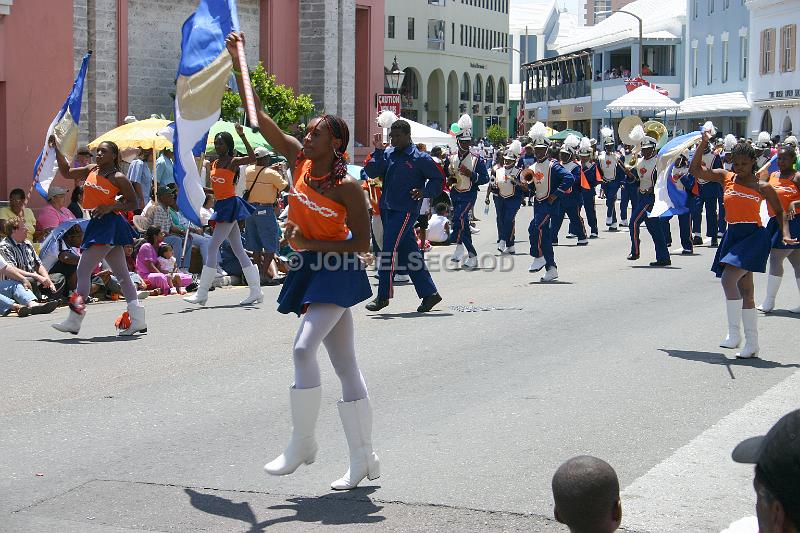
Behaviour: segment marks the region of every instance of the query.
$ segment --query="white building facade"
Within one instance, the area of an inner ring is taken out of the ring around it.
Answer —
[[[386,31],[384,41],[384,64],[387,71],[391,68],[395,57],[405,76],[400,90],[403,116],[444,131],[464,113],[472,114],[475,137],[484,136],[489,125],[497,124],[508,130],[509,56],[506,51],[492,51],[492,48],[510,46],[509,31],[509,0],[386,0]],[[391,92],[390,87],[386,87],[384,92]]]
[[[752,107],[750,114],[750,136],[754,138],[761,130],[783,138],[800,130],[800,75],[797,63],[797,31],[800,20],[800,2],[781,0],[747,0],[746,5],[750,12],[750,41],[749,96]]]

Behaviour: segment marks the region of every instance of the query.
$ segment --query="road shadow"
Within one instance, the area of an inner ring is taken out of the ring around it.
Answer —
[[[631,265],[630,268],[637,269],[650,269],[673,270],[677,270],[681,269],[680,267],[672,266],[673,265],[667,266],[660,266],[640,265]]]
[[[691,351],[671,349],[658,349],[671,357],[715,365],[725,366],[731,378],[736,380],[732,368],[736,366],[764,369],[785,368],[800,368],[800,364],[792,363],[787,364],[758,358],[741,359],[733,358],[728,358],[725,354],[718,352],[711,352]]]
[[[794,313],[788,310],[782,309],[776,309],[767,313],[763,313],[759,316],[766,317],[774,316],[786,318],[800,319],[800,313]]]
[[[58,339],[44,338],[46,339],[33,339],[28,342],[42,342],[55,343],[65,345],[79,345],[114,342],[131,342],[136,340],[144,334],[137,333],[137,334],[130,336],[124,336],[112,335],[97,337],[84,338],[74,337]]]
[[[369,319],[388,320],[400,318],[403,319],[409,318],[430,317],[444,317],[453,316],[453,313],[441,312],[434,310],[429,312],[423,313],[415,311],[399,313],[382,313],[378,312],[378,314],[369,315]]]
[[[563,281],[557,280],[551,281],[547,281],[535,280],[537,281],[532,281],[527,284],[530,285],[573,285],[573,282]]]
[[[246,305],[234,304],[211,306],[210,305],[202,306],[191,304],[187,304],[191,306],[179,311],[163,313],[163,315],[169,315],[184,314],[208,310],[231,309],[243,309],[252,311],[253,310],[259,309],[259,305],[264,305],[263,304],[254,304]]]
[[[301,522],[329,525],[365,524],[381,522],[386,517],[376,514],[384,508],[375,504],[369,497],[378,487],[360,487],[345,494],[330,494],[318,497],[293,497],[286,499],[287,503],[268,507],[271,510],[284,510],[295,511],[294,515],[259,521],[249,502],[235,503],[228,499],[211,494],[205,494],[189,489],[184,489],[193,507],[205,513],[241,521],[248,525],[247,533],[263,532],[271,526],[282,523]]]

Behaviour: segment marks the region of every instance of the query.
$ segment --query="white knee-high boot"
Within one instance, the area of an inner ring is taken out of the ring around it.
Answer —
[[[356,401],[348,402],[339,401],[337,405],[348,445],[349,451],[350,466],[345,475],[331,484],[331,488],[335,490],[348,490],[354,488],[366,477],[370,480],[377,479],[380,475],[380,462],[378,456],[374,453],[372,443],[372,411],[369,398],[365,398]]]
[[[775,307],[776,297],[780,287],[782,280],[781,276],[768,275],[766,291],[766,294],[762,304],[756,307],[764,313],[770,313]]]
[[[145,310],[143,306],[139,305],[128,305],[128,314],[130,318],[130,326],[124,329],[121,329],[118,333],[119,336],[129,336],[139,332],[143,333],[147,333],[147,326],[145,320]]]
[[[726,300],[726,305],[728,328],[728,333],[725,339],[720,343],[720,347],[727,348],[736,348],[740,345],[741,341],[740,325],[742,320],[742,300]]]
[[[59,331],[75,335],[79,333],[85,314],[85,303],[83,297],[76,292],[71,295],[69,302],[69,313],[67,319],[60,323],[50,325],[55,329]]]
[[[248,305],[256,303],[262,303],[264,296],[260,286],[260,276],[258,266],[254,264],[249,267],[243,269],[243,273],[249,287],[250,292],[247,298],[241,301],[239,305]]]
[[[301,464],[311,465],[315,460],[318,448],[315,438],[315,428],[319,412],[321,400],[321,386],[308,389],[296,389],[293,385],[290,389],[290,403],[293,428],[290,441],[283,453],[278,457],[265,465],[264,469],[271,475],[285,475],[293,473]]]
[[[799,306],[789,310],[793,313],[800,313],[800,306]],[[796,278],[795,277],[798,288],[799,292],[800,290],[800,277]]]
[[[745,339],[745,343],[740,352],[736,354],[736,358],[749,358],[756,357],[759,351],[757,323],[757,314],[756,309],[742,309],[742,319]]]
[[[207,266],[203,266],[198,284],[197,291],[192,295],[182,298],[187,302],[204,306],[207,301],[209,289],[212,284],[217,272],[216,268]]]

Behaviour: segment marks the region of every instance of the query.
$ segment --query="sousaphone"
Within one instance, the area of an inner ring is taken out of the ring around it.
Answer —
[[[660,150],[666,143],[669,136],[667,128],[664,124],[656,120],[649,120],[642,125],[646,135],[657,140],[656,150]]]

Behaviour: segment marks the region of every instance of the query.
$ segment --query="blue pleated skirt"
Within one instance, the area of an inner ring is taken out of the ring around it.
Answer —
[[[243,220],[249,218],[256,209],[250,204],[238,196],[235,196],[221,200],[217,200],[214,205],[214,214],[210,219],[218,222],[231,222]]]
[[[735,224],[729,224],[716,253],[711,269],[720,278],[726,264],[754,272],[765,273],[770,250],[770,236],[765,228],[753,223],[739,223]]]
[[[800,248],[800,244],[792,245],[787,245],[783,243],[783,234],[781,224],[780,225],[775,217],[771,217],[767,227],[767,231],[770,236],[771,248],[778,249],[796,249]],[[796,239],[800,239],[800,215],[796,215],[793,219],[789,221],[790,236]]]
[[[372,297],[372,291],[365,267],[356,254],[321,253],[317,252],[299,252],[289,257],[290,270],[284,282],[278,298],[278,311],[283,314],[294,313],[300,316],[308,305],[314,303],[327,303],[349,308]]]
[[[84,233],[81,249],[85,250],[94,245],[104,245],[121,246],[133,244],[134,240],[138,235],[126,219],[120,213],[112,212],[98,218],[92,218],[88,224]]]

